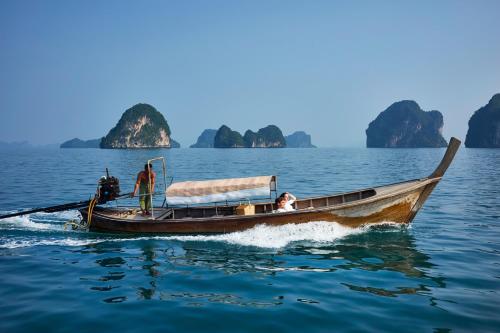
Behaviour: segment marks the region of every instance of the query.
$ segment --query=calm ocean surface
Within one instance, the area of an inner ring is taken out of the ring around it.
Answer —
[[[63,224],[78,217],[75,211],[50,214],[43,213],[0,221],[0,332],[248,332],[252,331],[289,332],[383,331],[438,332],[461,331],[500,332],[500,150],[466,149],[462,147],[447,173],[409,228],[387,226],[351,229],[320,221],[304,225],[256,228],[245,232],[214,236],[152,237],[114,235],[65,230]],[[276,174],[280,191],[289,191],[300,197],[339,192],[426,176],[432,172],[444,153],[444,149],[190,149],[154,150],[42,149],[0,152],[0,215],[14,210],[89,199],[106,167],[121,180],[122,192],[131,192],[137,173],[149,157],[164,156],[168,162],[168,171],[175,181]]]

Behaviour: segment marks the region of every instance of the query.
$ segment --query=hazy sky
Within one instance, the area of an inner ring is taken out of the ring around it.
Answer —
[[[247,129],[257,130],[269,124],[276,124],[287,134],[299,129],[312,134],[314,144],[328,147],[365,146],[367,124],[394,101],[413,99],[425,110],[440,110],[444,116],[444,135],[465,138],[468,120],[473,112],[488,102],[492,95],[500,91],[500,1],[239,1],[235,0],[221,1],[40,1],[0,0],[0,141],[29,141],[36,144],[58,143],[75,137],[90,139],[103,136],[115,125],[124,111],[138,102],[150,103],[164,114],[176,139],[184,146],[194,143],[204,128],[216,128],[224,124],[243,133]]]

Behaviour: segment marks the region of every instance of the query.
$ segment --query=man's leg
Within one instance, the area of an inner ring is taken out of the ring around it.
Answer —
[[[139,197],[139,201],[140,207],[142,212],[145,212],[146,210],[146,199],[145,201],[146,196],[141,196]]]
[[[146,195],[148,196],[144,196],[145,200],[145,210],[146,214],[150,214],[151,206],[151,195]]]
[[[148,205],[147,195],[146,195],[148,191],[147,192],[147,187],[145,186],[141,183],[139,190],[140,198],[139,196],[140,207],[143,214],[147,212],[147,203]]]

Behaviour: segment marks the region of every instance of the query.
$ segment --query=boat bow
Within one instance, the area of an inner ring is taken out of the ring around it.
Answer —
[[[429,178],[433,178],[442,177],[446,171],[453,160],[455,155],[459,148],[461,143],[461,141],[454,137],[452,137],[449,143],[446,151],[440,163],[433,173],[429,176]]]

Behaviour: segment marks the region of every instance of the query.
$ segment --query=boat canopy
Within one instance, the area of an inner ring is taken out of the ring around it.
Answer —
[[[276,176],[256,176],[258,177],[235,178],[199,181],[190,181],[174,183],[167,188],[166,193],[166,197],[167,203],[172,205],[191,204],[215,202],[230,200],[246,199],[255,196],[262,196],[267,195],[271,196],[271,192],[276,190]]]

